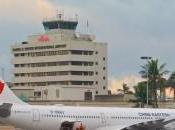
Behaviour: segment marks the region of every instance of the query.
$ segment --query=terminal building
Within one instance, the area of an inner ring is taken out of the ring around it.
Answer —
[[[78,19],[67,19],[63,18],[64,16],[60,14],[59,17],[52,19],[45,19],[43,22],[45,32],[42,34],[36,34],[28,36],[27,40],[21,43],[17,43],[12,46],[13,60],[12,58],[13,70],[12,69],[13,74],[12,81],[13,85],[12,89],[18,97],[24,98],[28,100],[36,100],[38,101],[43,100],[47,101],[52,100],[52,101],[63,100],[94,100],[96,95],[108,95],[107,80],[107,43],[95,42],[95,36],[90,34],[82,34],[76,32],[76,28],[78,24]]]

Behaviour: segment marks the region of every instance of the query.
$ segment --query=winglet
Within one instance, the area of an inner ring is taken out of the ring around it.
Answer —
[[[17,104],[26,105],[28,104],[24,102],[17,97],[12,91],[5,83],[3,80],[0,80],[0,103],[8,103]]]
[[[4,84],[1,80],[0,82],[0,94],[3,92],[4,88]]]

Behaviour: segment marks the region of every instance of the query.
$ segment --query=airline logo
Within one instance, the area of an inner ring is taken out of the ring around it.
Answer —
[[[4,88],[4,84],[1,80],[0,82],[0,94],[1,94]]]
[[[46,35],[41,35],[38,39],[39,42],[46,42],[50,41],[49,37]]]

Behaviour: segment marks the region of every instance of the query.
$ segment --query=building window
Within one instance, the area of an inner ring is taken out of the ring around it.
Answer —
[[[96,81],[96,84],[98,84],[98,81]]]
[[[25,53],[21,53],[21,56],[25,56]]]
[[[19,64],[16,64],[13,66],[18,67],[19,67]]]
[[[98,62],[97,62],[94,64],[98,65]]]
[[[82,62],[78,61],[71,61],[71,65],[77,65],[82,66]]]
[[[24,86],[25,84],[26,83],[21,83],[21,86]]]
[[[67,46],[64,44],[62,45],[55,45],[55,48],[65,48]]]
[[[103,87],[104,91],[106,88],[104,85]]]
[[[104,76],[103,79],[104,80],[107,78]]]
[[[98,94],[98,91],[96,91],[96,94]]]
[[[56,96],[58,99],[60,94],[59,89],[56,89]]]
[[[23,64],[21,64],[21,67],[25,67],[25,65]]]
[[[96,75],[98,75],[98,72],[96,72]]]
[[[96,51],[95,54],[98,54],[98,51]]]
[[[20,55],[18,54],[14,54],[15,57],[18,57]]]
[[[106,60],[104,56],[103,59],[104,62]]]
[[[34,97],[41,97],[41,91],[35,91],[34,93]]]
[[[76,55],[82,55],[82,51],[78,50],[71,50],[71,54]]]
[[[103,70],[106,70],[106,67],[103,67]]]

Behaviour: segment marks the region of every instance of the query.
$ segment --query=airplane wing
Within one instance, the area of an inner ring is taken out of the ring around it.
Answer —
[[[132,123],[125,125],[109,126],[101,127],[95,130],[140,130],[144,129],[151,130],[161,129],[165,127],[164,126],[170,123],[175,122],[175,119],[171,118],[167,119],[163,119],[152,121],[143,122],[139,123],[136,124]]]

